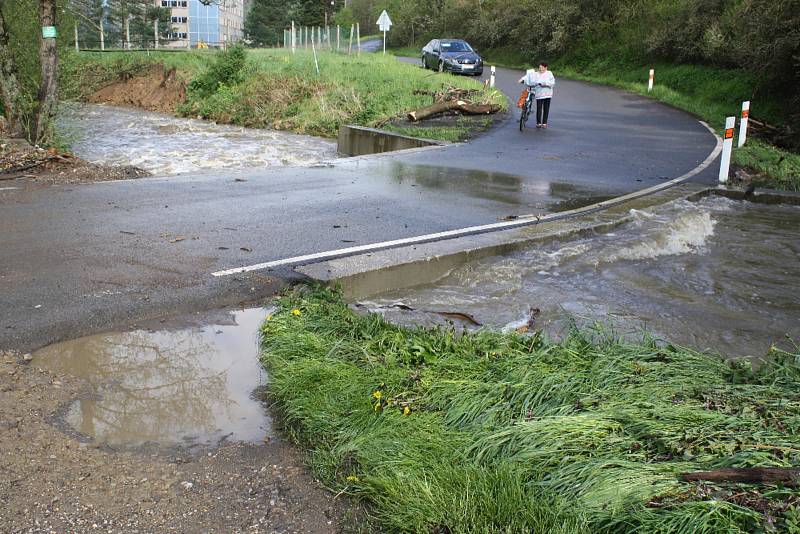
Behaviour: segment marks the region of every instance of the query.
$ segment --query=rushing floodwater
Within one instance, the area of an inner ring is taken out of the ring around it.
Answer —
[[[632,211],[633,220],[610,233],[595,237],[547,244],[504,257],[493,258],[464,265],[437,283],[383,295],[365,304],[395,321],[408,324],[442,322],[442,317],[430,311],[464,311],[489,326],[511,329],[525,323],[532,307],[542,310],[537,321],[556,334],[565,326],[564,317],[575,318],[581,323],[594,322],[612,323],[620,334],[635,332],[645,327],[670,341],[733,356],[763,356],[773,342],[788,344],[787,333],[800,343],[800,208],[788,206],[764,206],[711,197],[696,203],[681,201],[650,211]],[[392,306],[400,302],[417,310],[413,312]]]
[[[65,104],[58,120],[60,129],[71,142],[73,153],[94,163],[137,166],[157,175],[169,175],[210,169],[263,167],[308,164],[336,158],[336,143],[325,139],[270,130],[251,129],[228,125],[221,125],[205,121],[180,118],[136,109],[86,104]]]
[[[258,331],[269,311],[262,309],[250,309],[216,317],[217,324],[176,329],[144,330],[96,335],[49,346],[35,353],[37,365],[84,379],[89,385],[89,394],[75,401],[69,408],[65,417],[67,423],[82,434],[92,437],[95,442],[116,445],[135,446],[151,443],[169,446],[212,446],[223,440],[253,442],[262,441],[271,428],[271,421],[265,411],[263,403],[254,397],[254,390],[265,384],[266,377],[258,359]]]

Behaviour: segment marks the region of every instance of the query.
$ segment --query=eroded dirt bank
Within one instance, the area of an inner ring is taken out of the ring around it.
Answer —
[[[323,533],[340,531],[347,513],[343,504],[318,486],[305,469],[299,452],[280,442],[257,445],[227,444],[213,451],[191,456],[178,450],[154,452],[123,452],[94,446],[59,430],[53,416],[83,390],[83,385],[72,377],[53,374],[38,367],[31,357],[10,351],[0,351],[0,520],[0,532],[258,532],[273,533],[304,532]]]
[[[118,80],[86,96],[84,100],[90,103],[123,106],[131,106],[141,108],[146,110],[167,113],[174,113],[177,106],[185,100],[186,94],[186,83],[178,77],[176,69],[168,69],[160,65],[155,65],[143,74],[136,76],[123,76]]]

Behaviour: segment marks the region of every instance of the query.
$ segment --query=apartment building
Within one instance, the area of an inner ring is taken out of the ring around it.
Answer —
[[[245,10],[245,0],[214,0],[207,5],[199,0],[155,0],[156,5],[170,9],[170,19],[171,29],[167,46],[174,47],[196,47],[206,45],[212,47],[221,47],[238,42],[242,39]]]

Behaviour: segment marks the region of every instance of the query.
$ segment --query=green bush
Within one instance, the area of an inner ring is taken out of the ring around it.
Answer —
[[[237,45],[218,54],[216,58],[207,71],[192,80],[188,87],[190,94],[194,97],[204,98],[213,94],[222,87],[235,85],[243,81],[243,71],[246,61],[246,51],[241,45]]]

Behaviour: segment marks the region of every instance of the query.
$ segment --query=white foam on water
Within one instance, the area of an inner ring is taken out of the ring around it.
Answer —
[[[651,259],[664,256],[696,253],[702,251],[708,240],[713,235],[716,222],[708,211],[696,211],[681,214],[673,219],[666,221],[659,221],[655,231],[647,232],[640,242],[628,244],[624,247],[601,255],[598,262],[615,262],[621,260],[638,260]],[[651,213],[646,217],[652,217]]]
[[[331,140],[270,130],[253,129],[177,117],[135,109],[83,104],[68,104],[63,107],[59,119],[59,127],[68,139],[72,139],[71,148],[77,155],[93,163],[137,166],[157,175],[173,175],[203,170],[252,168],[310,164],[333,159],[336,155],[336,144]]]

